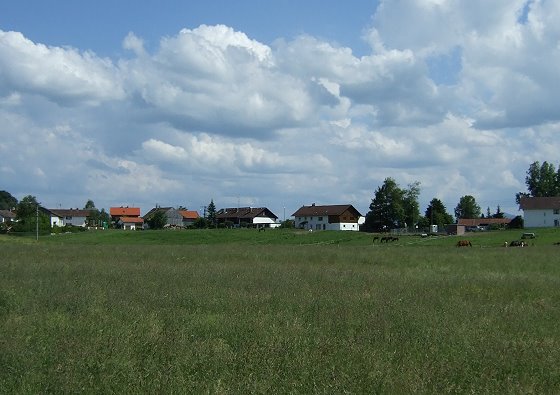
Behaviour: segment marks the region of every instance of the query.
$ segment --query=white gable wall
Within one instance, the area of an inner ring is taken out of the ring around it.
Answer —
[[[539,227],[560,227],[560,210],[546,209],[540,209],[538,210],[524,210],[524,225],[526,228]]]
[[[297,217],[295,217],[295,228],[301,228],[304,222],[303,228],[310,230],[330,230],[359,231],[359,223],[328,223],[328,216],[323,216]]]

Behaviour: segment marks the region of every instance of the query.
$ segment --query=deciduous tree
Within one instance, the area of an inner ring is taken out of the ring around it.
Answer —
[[[545,197],[560,196],[560,167],[556,171],[554,164],[544,161],[541,165],[539,161],[534,161],[529,167],[527,171],[525,181],[528,192],[520,192],[516,194],[516,201],[519,205],[521,197]]]
[[[466,195],[461,197],[459,202],[455,209],[455,216],[457,220],[465,218],[481,218],[481,210],[480,206],[476,202],[474,197],[470,195]]]
[[[387,230],[415,223],[419,218],[418,197],[420,192],[419,183],[417,182],[410,184],[408,189],[401,189],[397,183],[393,178],[388,177],[384,181],[382,186],[378,187],[370,205],[370,210],[366,215],[365,229],[370,230]]]
[[[0,191],[0,210],[10,210],[16,207],[18,203],[17,199],[10,194],[9,192],[5,191]]]

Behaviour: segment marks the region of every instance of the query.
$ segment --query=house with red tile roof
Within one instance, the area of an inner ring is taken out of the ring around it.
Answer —
[[[110,213],[111,219],[115,226],[122,228],[126,230],[134,230],[139,227],[142,227],[144,220],[140,216],[140,208],[134,207],[122,207],[110,207]]]
[[[178,210],[182,217],[182,222],[184,227],[187,227],[193,225],[196,220],[201,217],[197,211],[187,210]]]

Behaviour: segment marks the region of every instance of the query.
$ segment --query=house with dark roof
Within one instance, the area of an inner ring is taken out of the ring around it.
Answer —
[[[146,228],[149,220],[157,213],[163,213],[166,217],[166,223],[164,227],[183,227],[183,216],[180,211],[172,207],[154,207],[147,213],[143,217]]]
[[[230,223],[234,226],[239,226],[261,228],[269,227],[273,228],[281,226],[277,221],[278,217],[267,208],[263,207],[259,208],[247,207],[242,207],[240,208],[228,208],[220,209],[216,214],[216,219],[218,223]]]
[[[47,213],[50,217],[51,226],[57,226],[61,227],[66,226],[74,226],[85,227],[87,224],[87,219],[91,214],[91,210],[87,209],[71,209],[47,209]]]
[[[14,222],[16,219],[16,213],[9,210],[0,210],[0,223],[9,222]]]
[[[340,205],[317,205],[313,204],[310,206],[303,206],[291,215],[295,218],[295,228],[314,230],[335,230],[358,231],[360,225],[365,222],[365,218],[361,215],[359,211],[350,204]]]
[[[560,227],[560,197],[522,197],[520,200],[520,209],[523,210],[524,226],[528,228],[537,227]]]

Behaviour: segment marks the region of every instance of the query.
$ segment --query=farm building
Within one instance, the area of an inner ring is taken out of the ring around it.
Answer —
[[[73,209],[72,208],[66,209],[48,209],[51,220],[51,226],[68,226],[66,225],[74,226],[78,226],[85,227],[87,224],[87,219],[91,214],[91,210],[87,210]]]
[[[138,227],[142,227],[144,221],[140,216],[140,208],[134,207],[124,207],[110,207],[110,213],[111,219],[115,226],[127,230],[134,230]]]
[[[277,221],[278,217],[267,208],[261,208],[243,207],[241,208],[228,208],[220,209],[216,214],[216,220],[220,223],[230,223],[234,226],[243,226],[259,228],[270,227],[274,228],[280,225]]]
[[[524,197],[520,199],[520,209],[523,210],[524,226],[528,228],[535,227],[560,227],[560,197]]]
[[[171,207],[155,207],[143,216],[145,227],[148,225],[146,224],[156,213],[161,212],[165,215],[166,219],[165,227],[183,227],[183,220],[184,218],[180,211]]]
[[[200,217],[198,212],[197,211],[185,210],[179,210],[179,212],[182,216],[183,217],[182,222],[183,226],[186,227],[193,225],[198,218]]]
[[[343,205],[317,205],[313,204],[310,206],[303,206],[294,213],[296,229],[297,228],[312,230],[339,230],[358,231],[360,225],[364,223],[365,219],[358,210],[349,204]]]

